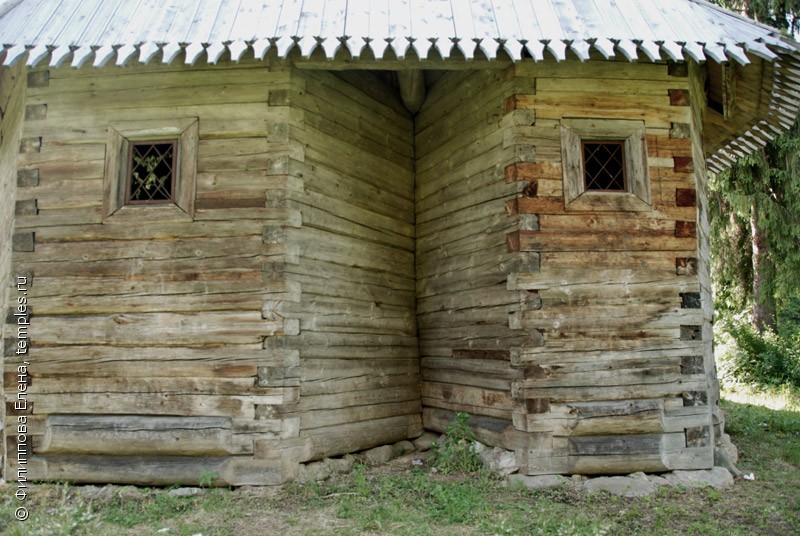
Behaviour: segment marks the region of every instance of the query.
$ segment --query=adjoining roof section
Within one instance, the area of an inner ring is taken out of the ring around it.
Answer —
[[[228,51],[235,62],[251,46],[257,59],[273,46],[281,58],[294,46],[306,57],[318,47],[331,59],[343,48],[355,59],[366,54],[379,59],[387,55],[401,59],[413,50],[418,58],[455,56],[470,59],[478,52],[493,60],[501,50],[515,60],[527,55],[539,61],[548,55],[562,61],[569,50],[584,61],[592,48],[607,58],[620,54],[633,62],[641,53],[652,61],[663,59],[684,59],[749,62],[746,52],[774,61],[776,51],[791,49],[776,31],[724,11],[700,0],[236,0],[0,0],[0,6],[17,4],[0,19],[0,39],[6,50],[4,64],[16,61],[28,50],[27,62],[31,65],[44,61],[56,66],[68,58],[74,67],[90,60],[96,67],[112,61],[122,65],[136,57],[145,64],[157,57],[168,64],[184,49],[186,63],[194,63],[205,53],[212,64]]]
[[[417,57],[423,64],[427,58],[470,60],[480,55],[493,60],[500,54],[518,61],[524,57],[566,59],[568,51],[585,62],[593,49],[606,58],[621,56],[631,61],[693,60],[747,64],[756,56],[773,63],[774,75],[768,116],[709,160],[711,169],[725,168],[741,153],[747,153],[793,123],[800,109],[800,46],[773,29],[726,11],[703,0],[0,0],[0,65],[24,60],[30,67],[40,64],[73,66],[160,62],[171,63],[182,55],[187,65],[200,61],[214,63],[224,56],[238,62],[250,50],[259,60],[271,49],[280,57],[298,53],[304,57],[322,53],[326,58],[370,59]]]

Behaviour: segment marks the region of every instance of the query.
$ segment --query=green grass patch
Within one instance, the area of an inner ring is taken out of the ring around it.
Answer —
[[[653,497],[623,498],[602,494],[588,494],[571,483],[557,490],[537,491],[507,487],[503,481],[479,471],[446,475],[394,462],[382,467],[357,466],[351,474],[338,476],[321,483],[293,484],[279,489],[250,492],[246,490],[204,489],[196,496],[170,497],[167,489],[114,488],[107,493],[87,494],[78,486],[47,484],[33,487],[25,504],[32,514],[26,522],[17,522],[12,515],[19,502],[13,496],[14,486],[0,487],[0,533],[16,536],[125,536],[158,534],[189,536],[200,533],[204,536],[261,536],[266,533],[293,536],[332,534],[345,536],[366,534],[412,536],[435,535],[670,535],[699,534],[707,535],[800,534],[800,414],[788,399],[761,393],[750,398],[750,403],[723,401],[728,430],[740,450],[739,468],[755,474],[755,482],[738,481],[733,487],[721,491],[666,489]]]

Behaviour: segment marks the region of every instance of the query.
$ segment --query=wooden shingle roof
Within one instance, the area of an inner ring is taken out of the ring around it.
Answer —
[[[544,60],[548,57],[563,60],[571,53],[584,62],[593,50],[604,58],[622,57],[632,61],[730,61],[746,66],[756,56],[775,64],[770,115],[747,135],[756,141],[768,138],[767,130],[789,127],[799,111],[800,55],[797,42],[782,37],[778,31],[726,11],[703,0],[0,0],[0,60],[4,65],[24,60],[28,65],[95,65],[183,61],[190,65],[198,61],[215,62],[224,56],[237,61],[250,51],[259,59],[272,49],[280,58],[292,53],[305,57],[320,53],[331,60],[339,57],[401,60],[405,57],[471,60],[476,57]],[[717,153],[722,163],[734,152]]]
[[[283,57],[294,46],[307,57],[318,45],[330,59],[343,46],[352,57],[359,57],[368,47],[376,59],[388,54],[401,59],[413,48],[417,56],[424,59],[435,49],[443,59],[453,54],[470,59],[478,51],[492,60],[501,50],[515,60],[525,55],[541,60],[547,55],[563,60],[568,50],[586,60],[592,47],[607,58],[619,54],[633,61],[641,55],[654,61],[663,58],[747,62],[747,52],[772,60],[776,50],[792,49],[777,31],[732,14],[701,0],[221,0],[0,0],[0,14],[6,5],[7,13],[0,18],[0,39],[6,48],[5,63],[13,62],[29,49],[28,63],[36,63],[46,58],[55,65],[68,57],[75,67],[90,59],[97,66],[113,60],[121,65],[138,52],[139,61],[147,63],[162,49],[161,61],[170,62],[184,48],[186,63],[194,63],[205,51],[212,64],[228,49],[234,61],[251,45],[259,57],[271,46]]]

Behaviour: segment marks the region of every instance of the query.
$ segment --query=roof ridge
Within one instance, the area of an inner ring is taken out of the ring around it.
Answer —
[[[736,12],[730,10],[706,0],[685,0],[691,3],[710,8],[727,16],[730,16],[742,21],[752,24],[769,31],[775,33],[777,37],[790,42],[797,47],[797,43],[792,39],[788,38],[781,33],[780,29],[771,26]]]
[[[9,12],[11,11],[23,2],[25,0],[0,0],[0,19]]]

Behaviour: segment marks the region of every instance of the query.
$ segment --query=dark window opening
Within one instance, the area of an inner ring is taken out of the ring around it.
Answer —
[[[706,81],[707,87],[707,98],[709,107],[720,114],[724,114],[724,74],[721,66],[713,62],[708,62],[708,76]]]
[[[582,146],[584,170],[585,191],[627,192],[626,181],[624,146],[624,141],[605,142],[583,142]]]
[[[126,203],[135,204],[151,204],[168,203],[173,201],[177,158],[177,141],[159,141],[157,142],[131,142],[129,151],[128,162],[129,171],[126,192]]]

